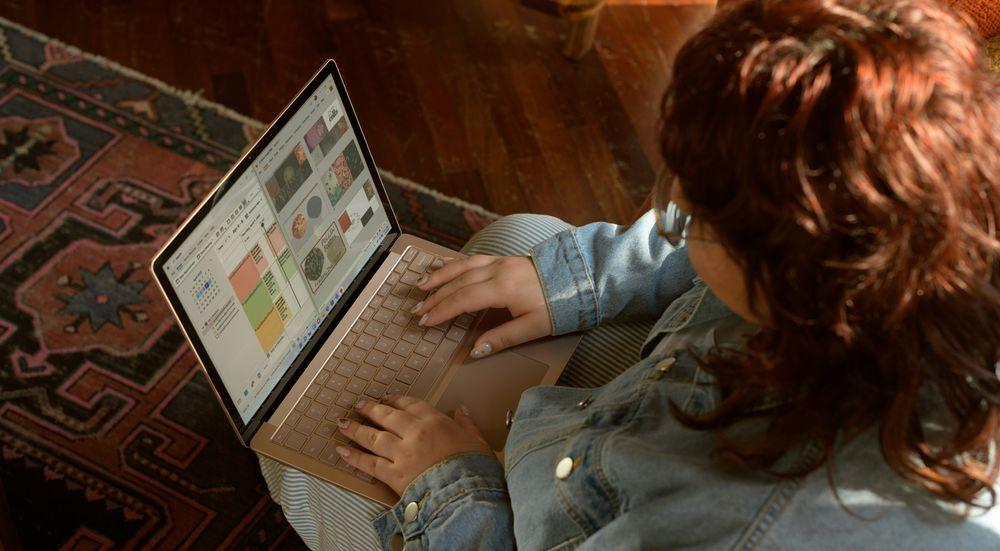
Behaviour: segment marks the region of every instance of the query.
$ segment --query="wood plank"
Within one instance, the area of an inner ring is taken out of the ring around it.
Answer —
[[[610,0],[598,28],[597,49],[575,64],[559,54],[567,23],[504,0],[430,0],[423,2],[384,0],[367,1],[359,18],[329,22],[322,3],[221,0],[210,3],[193,0],[123,6],[110,0],[87,2],[40,2],[36,0],[2,0],[0,15],[69,43],[124,64],[180,88],[193,90],[263,120],[271,121],[325,58],[337,58],[379,166],[442,191],[505,213],[534,210],[581,222],[596,218],[627,220],[629,207],[643,201],[659,160],[656,142],[659,101],[672,58],[683,39],[705,20],[712,0]]]

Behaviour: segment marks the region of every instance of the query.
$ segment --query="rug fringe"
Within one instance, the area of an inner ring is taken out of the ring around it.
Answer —
[[[468,202],[456,197],[444,194],[404,177],[395,174],[383,168],[378,169],[380,175],[383,179],[388,180],[401,187],[408,187],[417,191],[433,196],[435,199],[452,203],[460,207],[474,212],[482,216],[490,218],[500,218],[499,214],[488,210],[478,205]]]
[[[8,19],[0,17],[0,24],[13,28],[26,35],[41,41],[46,41],[57,45],[76,55],[80,55],[87,59],[121,73],[131,78],[145,83],[159,90],[181,98],[187,104],[214,109],[221,115],[225,115],[245,124],[260,128],[267,127],[262,122],[242,114],[230,108],[216,102],[203,98],[200,91],[194,92],[177,88],[150,76],[99,55],[90,53],[75,46],[51,37]],[[22,63],[13,58],[11,62]]]

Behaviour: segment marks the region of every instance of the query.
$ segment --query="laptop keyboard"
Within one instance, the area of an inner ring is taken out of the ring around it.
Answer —
[[[441,266],[442,259],[426,252],[409,248],[324,367],[317,375],[271,439],[275,442],[368,481],[371,477],[351,467],[335,452],[335,446],[349,441],[339,432],[336,422],[340,416],[360,420],[352,407],[361,397],[378,402],[386,393],[409,394],[422,398],[444,370],[474,320],[474,315],[466,314],[434,327],[421,327],[410,310],[428,295],[414,285],[426,273]]]

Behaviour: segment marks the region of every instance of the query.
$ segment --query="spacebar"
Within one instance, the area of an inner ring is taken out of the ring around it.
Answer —
[[[416,397],[425,398],[444,370],[456,349],[457,349],[460,343],[445,338],[432,355],[410,389],[409,394]]]

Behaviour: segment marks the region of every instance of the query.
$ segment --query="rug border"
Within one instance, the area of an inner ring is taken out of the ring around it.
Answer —
[[[121,73],[128,77],[145,83],[150,86],[179,98],[186,104],[212,109],[223,115],[261,130],[267,127],[266,123],[250,117],[217,102],[202,97],[203,90],[193,91],[178,88],[156,78],[97,54],[92,53],[1,16],[0,23],[40,41],[53,43],[74,54]],[[432,196],[437,200],[447,202],[485,217],[497,219],[500,215],[483,207],[429,188],[412,180],[395,174],[383,168],[377,168],[382,177],[401,187],[408,188]],[[22,63],[13,58],[13,62]]]

